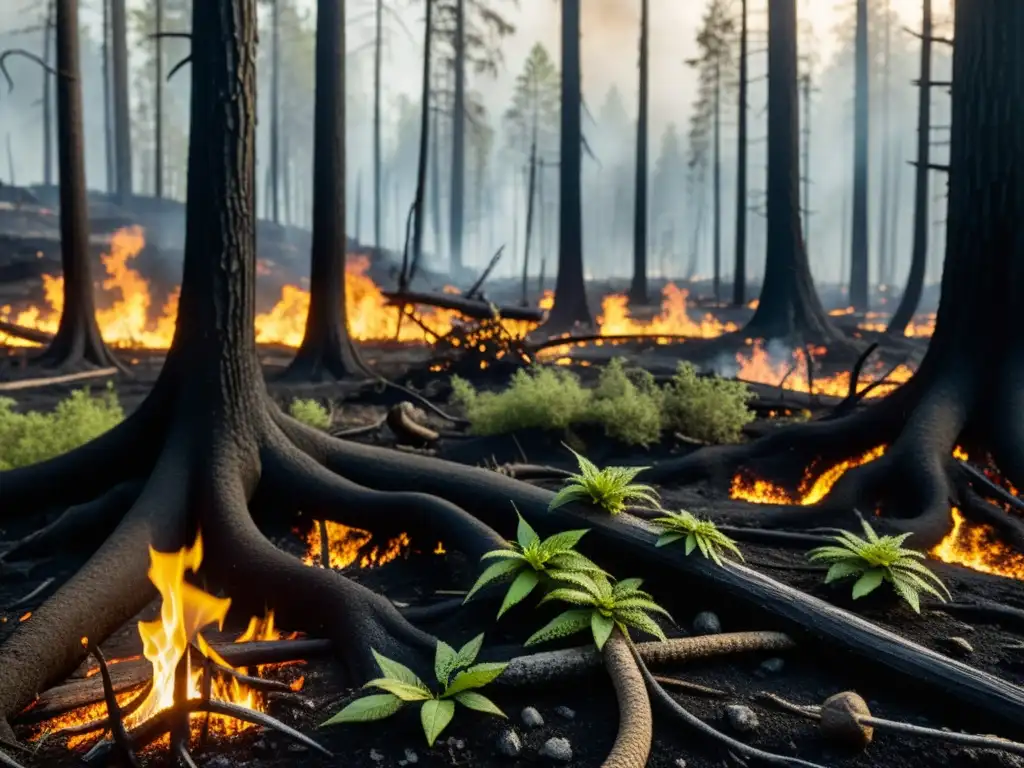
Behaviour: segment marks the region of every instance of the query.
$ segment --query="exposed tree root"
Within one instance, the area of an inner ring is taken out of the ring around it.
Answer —
[[[970,734],[947,730],[936,729],[870,716],[854,716],[857,722],[875,728],[917,737],[933,739],[977,748],[999,750],[1019,755],[1024,755],[1024,744],[996,737]],[[759,697],[774,704],[780,709],[808,719],[820,720],[820,707],[799,705],[788,701],[774,694],[762,692]]]
[[[777,755],[750,746],[718,731],[690,712],[672,698],[658,682],[649,670],[635,647],[630,644],[630,648],[641,676],[653,701],[690,727],[706,736],[723,744],[739,755],[773,765],[786,766],[793,768],[824,768],[817,764],[795,758]]]
[[[644,681],[629,646],[629,641],[617,627],[603,647],[604,663],[614,686],[619,712],[619,723],[616,738],[611,751],[603,763],[601,768],[644,768],[650,753],[653,734],[653,726],[650,702],[644,687]]]
[[[927,608],[957,615],[963,615],[976,617],[982,620],[1003,625],[1020,632],[1024,632],[1024,610],[1015,607],[984,600],[978,600],[972,603],[951,602],[947,603],[930,602],[925,604]]]

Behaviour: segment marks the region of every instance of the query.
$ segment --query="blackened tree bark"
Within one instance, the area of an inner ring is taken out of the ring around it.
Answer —
[[[414,208],[412,256],[412,269],[408,271],[403,268],[403,275],[411,279],[414,272],[421,263],[424,233],[426,226],[426,213],[425,206],[428,163],[430,149],[431,97],[430,89],[433,49],[433,1],[429,0],[425,4],[423,65],[422,70],[420,129]],[[408,286],[402,285],[403,290]]]
[[[111,22],[114,120],[115,134],[115,150],[116,194],[119,204],[124,205],[131,201],[133,190],[132,144],[130,118],[130,103],[128,69],[127,19],[126,0],[111,0]]]
[[[58,158],[60,181],[60,205],[61,251],[63,278],[63,307],[57,333],[37,361],[47,367],[65,367],[88,363],[100,366],[118,365],[103,341],[96,321],[94,292],[89,244],[89,226],[85,175],[82,102],[78,36],[78,0],[56,0],[56,33]]]
[[[561,101],[559,229],[559,253],[554,302],[548,318],[542,328],[551,334],[567,332],[577,325],[591,326],[593,322],[587,300],[583,266],[582,197],[581,183],[582,156],[580,22],[581,0],[562,0]]]
[[[649,42],[649,0],[642,0],[639,51],[639,101],[636,146],[634,210],[634,235],[633,240],[634,270],[629,297],[631,304],[642,305],[648,304],[647,263],[648,210],[648,144],[649,58],[648,54]]]
[[[271,115],[269,161],[269,196],[271,220],[276,224],[280,224],[280,89],[281,61],[280,36],[281,0],[272,0],[272,17],[271,21],[272,35],[271,90]]]
[[[898,336],[903,334],[917,309],[921,298],[927,265],[929,218],[929,178],[931,121],[930,117],[931,95],[931,37],[933,33],[932,10],[931,0],[923,0],[918,100],[917,150],[916,154],[914,227],[910,270],[905,288],[896,311],[893,315],[887,328],[887,333]]]
[[[455,26],[453,43],[454,53],[454,92],[452,110],[451,180],[450,184],[449,221],[450,276],[455,280],[463,265],[463,234],[464,212],[465,158],[465,126],[466,114],[465,91],[466,57],[465,0],[457,0],[455,8]]]
[[[383,0],[375,0],[375,37],[374,70],[373,141],[373,165],[374,171],[373,192],[374,196],[373,213],[373,225],[374,247],[382,248],[382,174],[381,121],[383,29]],[[426,11],[430,14],[430,5],[428,1]],[[425,58],[429,58],[429,53],[424,53]],[[423,100],[424,110],[427,102]]]
[[[43,109],[43,140],[44,162],[44,184],[49,187],[54,183],[53,172],[53,132],[52,109],[52,82],[50,73],[43,73],[42,103]],[[52,65],[51,56],[55,31],[55,0],[49,0],[44,25],[43,59],[47,65]]]
[[[747,0],[741,0],[740,18],[738,97],[737,107],[738,111],[736,203],[733,305],[740,306],[746,303],[746,245],[748,206],[747,192],[748,120],[748,63],[747,59],[748,25]]]
[[[796,0],[773,0],[769,8],[767,246],[765,275],[757,310],[743,331],[743,335],[764,338],[800,339],[805,342],[830,343],[843,337],[824,310],[814,287],[802,234],[799,195],[799,116]]]
[[[849,297],[851,305],[858,311],[866,311],[869,305],[868,189],[869,181],[869,65],[867,0],[857,0],[855,48],[854,149],[854,179]]]
[[[286,378],[319,381],[326,378],[345,379],[365,376],[365,369],[349,333],[345,287],[346,239],[346,215],[345,192],[346,173],[345,116],[345,40],[343,0],[318,0],[316,36],[316,85],[314,113],[313,218],[311,251],[310,302],[303,341],[286,373]]]
[[[154,79],[154,193],[156,198],[162,198],[164,190],[163,172],[164,168],[163,139],[163,105],[164,87],[163,36],[163,0],[154,0],[155,31],[154,50],[155,73]]]

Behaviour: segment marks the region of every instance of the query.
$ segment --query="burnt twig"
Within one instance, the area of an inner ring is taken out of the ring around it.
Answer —
[[[125,728],[121,710],[117,701],[106,660],[100,648],[94,643],[89,642],[87,647],[98,663],[104,691],[104,697],[108,715],[109,726],[114,744],[124,761],[132,768],[139,768],[139,763],[134,751],[132,743]]]
[[[44,580],[41,584],[24,596],[13,602],[7,606],[6,610],[11,610],[24,605],[32,600],[47,590],[55,581],[55,577],[51,577]]]
[[[8,768],[23,768],[23,766],[12,758],[7,755],[1,748],[0,750],[0,764]]]
[[[833,418],[852,409],[862,398],[858,397],[857,388],[863,368],[872,354],[876,351],[879,346],[879,342],[873,342],[858,358],[851,370],[847,394],[844,398],[832,411],[828,418]]]
[[[687,692],[706,696],[719,697],[724,697],[730,694],[725,691],[705,686],[688,681],[676,678],[660,676],[654,676],[652,678],[662,685],[676,688]]]
[[[494,254],[488,264],[479,277],[465,293],[464,296],[467,298],[473,298],[481,288],[483,284],[497,265],[502,257],[505,246],[504,243]]]
[[[57,735],[67,736],[84,734],[99,730],[107,730],[109,726],[109,718],[102,718],[71,726],[64,727],[57,731]],[[137,710],[149,695],[154,681],[150,678],[132,700],[120,708],[122,718],[127,718]]]
[[[180,70],[185,66],[192,62],[192,58],[191,54],[190,54],[177,63],[170,71],[165,79],[168,81]]]
[[[380,418],[372,423],[367,425],[340,430],[332,431],[329,433],[334,437],[343,439],[362,436],[374,433],[382,428],[386,422],[386,416]]]
[[[192,647],[192,653],[201,658],[205,668],[208,664],[211,673],[223,674],[254,690],[262,691],[291,692],[291,688],[288,684],[275,680],[265,679],[248,675],[237,670],[219,663],[205,655],[194,642]]]
[[[320,539],[320,547],[321,567],[327,569],[331,569],[330,552],[330,543],[327,522],[324,520],[318,520],[317,522]]]
[[[16,48],[18,49],[9,49],[0,54],[0,73],[2,73],[8,84],[9,93],[14,90],[14,82],[9,73],[6,66],[6,62],[7,58],[13,55],[20,55],[36,63],[50,74],[56,76],[60,74],[57,70],[53,68],[39,56],[31,52],[24,49]]]
[[[983,486],[985,490],[995,495],[999,501],[1006,503],[1020,511],[1024,511],[1024,500],[1010,493],[982,472],[967,462],[962,460],[957,460],[958,467],[967,475],[970,480]]]
[[[189,752],[186,739],[180,736],[173,740],[171,749],[172,755],[176,758],[178,765],[187,768],[198,768],[196,765]]]

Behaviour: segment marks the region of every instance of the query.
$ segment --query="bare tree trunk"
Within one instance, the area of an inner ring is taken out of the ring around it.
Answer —
[[[408,270],[403,269],[403,280],[407,279],[411,281],[417,267],[421,263],[423,235],[425,227],[425,215],[424,206],[429,145],[430,112],[431,105],[430,96],[430,87],[433,25],[432,10],[433,2],[427,0],[424,30],[424,56],[422,76],[420,134],[415,196],[415,202],[412,265]]]
[[[850,274],[850,303],[857,311],[866,311],[869,307],[868,195],[869,187],[869,111],[870,107],[869,60],[867,20],[867,0],[857,0],[855,59],[854,173],[853,208]]]
[[[739,60],[737,162],[734,284],[733,305],[740,306],[746,303],[746,252],[748,204],[747,194],[748,118],[748,63],[747,59],[748,27],[747,0],[741,0],[741,19]]]
[[[713,176],[714,197],[713,204],[713,252],[714,256],[713,269],[713,290],[716,302],[721,302],[721,261],[722,229],[721,202],[721,80],[720,59],[716,55],[714,83]]]
[[[272,8],[271,31],[272,35],[271,110],[269,174],[269,195],[271,220],[276,224],[280,224],[279,195],[279,166],[280,154],[279,150],[280,134],[280,77],[281,69],[280,46],[280,0],[273,0]],[[314,223],[317,217],[314,211]],[[314,199],[314,210],[316,206]]]
[[[110,0],[101,0],[103,5],[102,14],[103,33],[102,38],[103,96],[103,117],[106,181],[106,190],[108,194],[112,194],[116,188],[115,153],[114,145],[115,141],[112,112],[112,100],[111,85],[112,73]]]
[[[133,195],[132,141],[130,119],[130,103],[128,69],[127,17],[126,0],[112,0],[111,8],[114,122],[115,128],[115,168],[117,184],[117,198],[120,206],[129,203]]]
[[[931,37],[933,32],[932,9],[931,0],[922,0],[922,20],[918,102],[918,117],[915,180],[914,226],[910,269],[907,282],[899,304],[889,323],[887,334],[902,335],[917,309],[923,291],[925,275],[927,267],[930,199],[929,178],[931,117]]]
[[[163,29],[163,0],[154,0],[155,30],[156,37],[154,41],[155,49],[154,106],[154,189],[156,198],[162,198],[164,193],[163,170],[164,163],[163,140],[163,96],[164,92],[163,81],[163,41],[161,36]]]
[[[435,259],[440,257],[444,250],[443,239],[441,203],[441,189],[440,182],[441,172],[439,148],[440,143],[439,134],[439,109],[435,105],[432,117],[431,140],[431,222],[435,252]]]
[[[466,63],[465,48],[466,44],[465,13],[466,0],[456,0],[456,9],[454,39],[454,97],[452,111],[453,128],[452,133],[452,144],[450,202],[449,216],[450,276],[455,280],[463,265],[464,188],[465,178],[465,85]]]
[[[522,289],[521,302],[522,306],[528,306],[528,274],[530,259],[530,248],[532,240],[537,161],[536,119],[534,129],[534,135],[531,144],[527,190],[527,208],[526,213],[524,254],[522,274]]]
[[[878,259],[878,279],[880,287],[890,288],[886,282],[886,276],[890,270],[889,262],[892,257],[888,250],[890,236],[889,231],[890,222],[893,216],[890,185],[892,160],[890,155],[891,143],[889,134],[890,120],[890,79],[889,75],[890,57],[890,25],[889,21],[890,3],[886,0],[884,11],[886,19],[883,53],[883,72],[881,116],[882,121],[880,178],[881,186],[879,198]]]
[[[383,0],[375,0],[375,41],[374,64],[374,104],[373,127],[373,156],[374,178],[373,229],[374,245],[379,248],[381,244],[382,232],[382,222],[381,175],[382,171],[381,124],[382,59],[383,31]],[[423,103],[425,110],[427,102]]]
[[[902,160],[903,141],[901,136],[895,143],[894,159],[890,167],[891,180],[890,185],[892,191],[893,209],[889,229],[889,257],[887,261],[887,271],[883,277],[884,285],[893,286],[895,281],[895,273],[898,262],[897,258],[899,237],[903,208],[901,195],[902,179],[904,171],[904,164]]]
[[[648,55],[649,35],[649,0],[641,0],[641,23],[639,49],[639,102],[636,145],[633,248],[634,254],[634,271],[629,297],[631,304],[642,305],[648,304],[647,255],[648,217],[648,99],[649,59]]]
[[[52,86],[51,75],[44,71],[43,76],[43,127],[44,185],[49,186],[54,184],[53,169],[53,149]],[[55,0],[49,0],[43,34],[43,58],[48,65],[52,65],[51,54],[55,25]]]

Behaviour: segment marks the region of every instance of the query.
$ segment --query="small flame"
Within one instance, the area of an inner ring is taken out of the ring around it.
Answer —
[[[945,563],[958,564],[981,572],[1015,579],[1024,580],[1024,556],[998,540],[991,526],[968,523],[957,507],[951,507],[951,515],[953,524],[950,533],[928,553],[933,557]]]
[[[809,506],[817,503],[826,497],[840,477],[848,470],[868,463],[882,456],[885,451],[885,445],[874,448],[857,457],[841,461],[822,472],[817,470],[817,462],[813,462],[806,468],[802,479],[795,494],[791,494],[784,488],[768,481],[754,478],[738,473],[733,479],[730,489],[730,498],[760,504]]]
[[[359,568],[379,567],[408,553],[411,542],[408,535],[404,532],[389,540],[383,548],[375,545],[365,552],[373,537],[368,531],[350,527],[326,520],[325,525],[327,533],[330,564],[331,569],[343,569],[357,562]],[[321,556],[322,548],[319,524],[314,524],[306,535],[307,552],[303,559],[306,565],[321,565]]]

